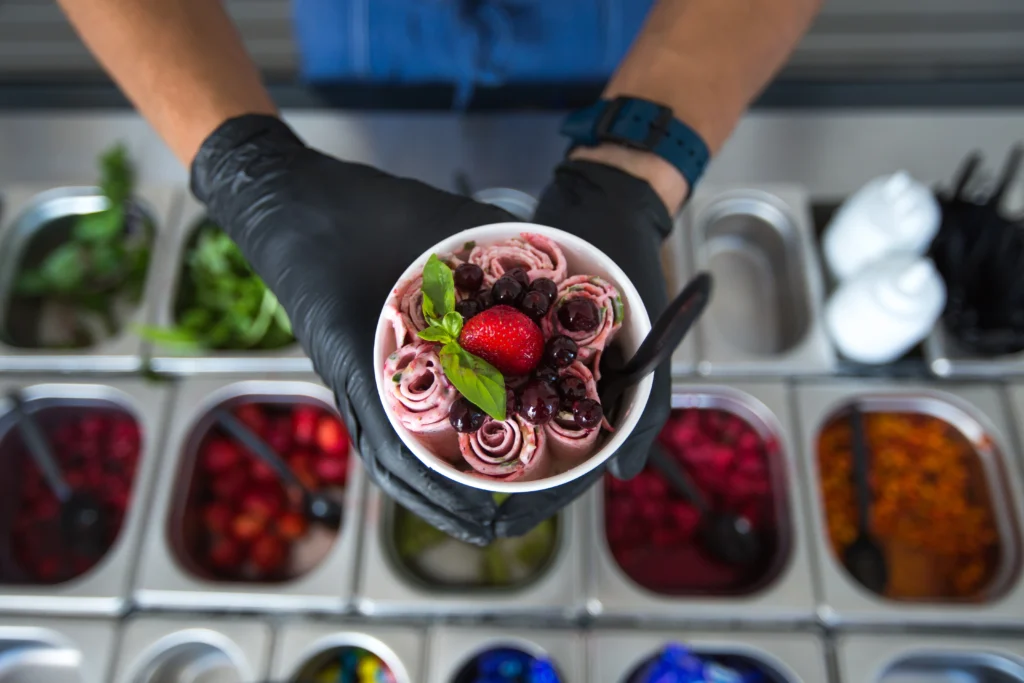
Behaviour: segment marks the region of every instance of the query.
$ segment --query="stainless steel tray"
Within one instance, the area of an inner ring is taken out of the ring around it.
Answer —
[[[548,569],[533,582],[519,589],[502,589],[470,591],[433,588],[419,581],[399,565],[387,536],[391,531],[385,496],[374,486],[369,486],[366,522],[356,595],[357,610],[365,614],[374,615],[397,614],[404,615],[427,614],[543,614],[572,617],[583,610],[583,553],[581,500],[567,507],[560,516],[559,545]]]
[[[425,678],[424,630],[409,627],[380,625],[360,622],[320,623],[314,622],[289,622],[279,627],[271,671],[271,681],[293,681],[303,665],[317,654],[336,647],[351,646],[369,650],[382,659],[396,676],[396,683],[421,683]]]
[[[459,672],[472,658],[488,649],[498,647],[513,647],[535,656],[549,657],[559,674],[559,679],[565,683],[581,683],[590,680],[586,674],[586,661],[585,640],[580,632],[545,628],[511,628],[494,625],[478,627],[468,627],[440,626],[433,629],[429,637],[429,673],[425,679],[426,683],[452,683]]]
[[[689,238],[690,226],[690,213],[685,211],[678,215],[673,224],[672,231],[664,241],[661,251],[662,268],[666,283],[669,301],[678,295],[693,276],[695,271],[690,258]],[[697,363],[697,332],[692,329],[673,353],[671,359],[671,368],[673,376],[684,376],[694,373]]]
[[[784,556],[770,583],[750,594],[737,596],[677,596],[658,594],[638,585],[623,572],[609,550],[604,527],[604,492],[600,483],[586,495],[587,511],[586,516],[590,574],[587,608],[595,615],[611,617],[622,616],[660,617],[685,620],[761,621],[766,620],[813,620],[815,609],[810,548],[797,447],[787,387],[779,382],[731,382],[727,385],[708,382],[676,383],[673,389],[673,407],[698,406],[729,409],[778,439],[781,460],[773,483],[784,490],[777,503],[780,532],[780,551]]]
[[[6,681],[22,681],[36,683],[109,683],[118,629],[117,622],[111,619],[37,618],[8,617],[0,619],[0,675]]]
[[[259,681],[266,680],[273,637],[270,624],[257,618],[234,619],[214,616],[166,617],[137,616],[123,623],[115,673],[112,680],[118,683],[161,683],[171,681]]]
[[[876,635],[839,635],[834,644],[840,683],[891,683],[919,681],[970,683],[1024,683],[1024,643],[1020,638],[981,636],[959,634],[955,636],[942,635],[894,634]],[[887,672],[893,674],[906,673],[907,677],[882,679]],[[955,670],[943,676],[942,670],[950,668]],[[906,668],[893,670],[902,664]]]
[[[144,343],[132,329],[133,325],[145,323],[150,317],[149,307],[161,287],[158,274],[161,255],[166,252],[169,229],[176,220],[183,192],[182,187],[142,186],[135,191],[141,207],[154,221],[154,235],[145,286],[140,303],[118,334],[90,348],[68,350],[19,348],[0,343],[0,370],[12,370],[24,372],[131,372],[142,368]],[[0,225],[0,315],[5,316],[18,263],[26,243],[37,229],[50,220],[61,216],[94,212],[106,207],[106,201],[95,187],[14,186],[0,191],[4,205]]]
[[[210,408],[243,395],[314,401],[333,407],[333,394],[309,374],[245,379],[198,377],[181,381],[176,392],[166,437],[158,486],[155,491],[135,587],[135,600],[144,607],[277,611],[282,610],[299,610],[339,612],[346,608],[351,598],[361,525],[364,488],[364,472],[355,452],[351,456],[342,527],[329,553],[316,568],[293,580],[275,584],[210,581],[195,575],[182,565],[172,545],[169,530],[177,512],[179,497],[185,492],[174,490],[182,475],[190,466],[190,439],[193,429]]]
[[[986,358],[977,356],[962,348],[958,343],[945,329],[940,318],[925,341],[924,350],[929,367],[933,373],[941,377],[970,378],[1001,378],[1010,375],[1024,375],[1024,352]]]
[[[745,656],[773,670],[786,683],[826,683],[828,678],[824,641],[812,634],[792,633],[776,633],[692,631],[632,631],[596,630],[588,638],[588,653],[589,671],[587,680],[593,683],[627,683],[627,677],[670,642],[681,642],[691,647],[698,653]]]
[[[148,504],[156,475],[163,438],[163,426],[169,401],[169,391],[166,387],[139,379],[113,379],[107,382],[67,381],[52,381],[39,377],[25,377],[16,381],[12,378],[0,379],[0,397],[15,389],[22,389],[24,398],[30,405],[34,402],[77,404],[99,401],[110,402],[129,411],[138,421],[143,439],[128,510],[116,541],[102,560],[88,572],[70,581],[54,585],[0,585],[0,609],[28,612],[115,614],[128,609],[130,597],[130,585],[140,551],[142,534],[148,515]],[[0,423],[9,408],[5,398],[0,398]],[[11,428],[8,422],[3,429]]]
[[[1016,437],[1015,446],[1016,444],[1015,460],[1022,477],[1024,477],[1024,449],[1024,428],[1024,382],[1015,382],[1005,387],[1009,410],[1009,420],[1015,428]]]
[[[698,341],[698,370],[701,374],[766,375],[829,374],[837,364],[832,346],[826,335],[822,319],[824,288],[815,249],[808,193],[799,186],[767,185],[732,188],[699,188],[681,220],[685,227],[694,270],[709,270],[715,278],[715,289],[710,303],[696,329]]]
[[[312,372],[312,364],[297,342],[276,350],[207,350],[194,352],[173,350],[153,344],[149,350],[151,367],[156,371],[174,374],[211,373]],[[189,194],[185,193],[177,220],[170,227],[170,236],[160,261],[158,276],[160,286],[154,293],[149,322],[157,327],[168,327],[174,325],[174,308],[182,275],[186,249],[195,230],[206,216],[205,208]]]
[[[815,557],[822,593],[818,616],[827,623],[856,624],[927,624],[1024,625],[1024,577],[1021,573],[1021,551],[1020,520],[1024,518],[1024,494],[1019,473],[1012,464],[1013,449],[1003,401],[998,389],[990,386],[868,381],[864,380],[799,386],[796,393],[806,485],[810,491],[808,509],[815,542]],[[828,417],[848,404],[855,397],[865,410],[891,409],[932,414],[954,425],[974,443],[985,471],[1004,553],[1003,563],[993,582],[995,592],[991,600],[984,603],[926,603],[889,600],[869,592],[855,581],[833,555],[828,539],[819,486],[816,440],[819,429]]]

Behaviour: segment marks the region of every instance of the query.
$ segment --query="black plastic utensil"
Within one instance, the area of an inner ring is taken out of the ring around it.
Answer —
[[[710,298],[713,284],[711,274],[702,271],[690,281],[683,290],[668,306],[657,319],[631,359],[622,365],[616,362],[622,358],[616,347],[611,347],[602,356],[599,395],[606,414],[610,413],[625,390],[639,382],[658,367],[678,346],[694,323],[704,310]]]
[[[92,558],[99,556],[104,551],[104,540],[107,534],[107,520],[97,500],[89,493],[72,489],[66,481],[45,435],[18,393],[7,395],[17,420],[16,424],[27,450],[59,503],[61,533],[67,549]]]
[[[740,567],[751,565],[761,557],[761,541],[747,518],[730,513],[712,510],[687,473],[656,441],[652,446],[648,460],[668,481],[675,490],[697,508],[701,516],[698,534],[701,546],[712,556],[728,565]]]
[[[844,553],[843,560],[851,574],[865,587],[878,594],[884,594],[888,581],[888,573],[885,555],[871,533],[870,526],[872,495],[869,482],[868,466],[868,449],[861,410],[855,404],[851,409],[850,418],[852,433],[852,446],[853,470],[857,501],[859,530],[857,537]]]
[[[341,526],[342,513],[341,506],[334,500],[318,492],[310,490],[291,470],[280,456],[261,438],[235,416],[223,409],[215,413],[215,418],[222,428],[271,468],[285,484],[299,490],[303,497],[304,512],[308,518],[332,529],[337,529]]]

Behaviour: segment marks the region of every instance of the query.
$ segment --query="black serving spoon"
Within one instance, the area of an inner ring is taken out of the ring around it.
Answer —
[[[712,276],[706,272],[701,272],[689,282],[683,290],[668,306],[657,319],[631,359],[625,363],[620,363],[621,353],[615,345],[602,353],[599,395],[605,414],[611,414],[622,394],[626,389],[636,384],[653,371],[676,349],[694,323],[704,310],[710,298],[712,289]]]
[[[712,510],[687,473],[659,443],[655,442],[650,449],[649,461],[668,481],[675,491],[697,508],[701,516],[698,534],[701,547],[716,559],[730,566],[743,567],[751,565],[760,558],[762,547],[761,540],[747,518],[727,512]]]
[[[859,529],[857,537],[844,553],[843,560],[850,573],[865,587],[878,594],[884,594],[888,581],[888,573],[885,555],[870,531],[870,524],[872,496],[869,483],[868,466],[868,449],[863,421],[863,416],[857,405],[853,405],[850,412],[850,419],[852,431],[852,450],[854,482],[856,490]]]
[[[337,529],[341,526],[342,513],[341,506],[334,500],[318,492],[310,490],[291,470],[284,461],[267,443],[236,417],[225,410],[219,410],[215,415],[216,422],[236,440],[247,448],[274,471],[283,482],[300,491],[303,497],[304,512],[308,518],[332,529]]]
[[[8,397],[17,420],[16,424],[26,448],[59,503],[61,534],[66,548],[91,558],[98,557],[104,551],[104,540],[107,535],[107,520],[97,500],[87,492],[73,490],[65,479],[51,448],[42,430],[18,393],[13,391]]]

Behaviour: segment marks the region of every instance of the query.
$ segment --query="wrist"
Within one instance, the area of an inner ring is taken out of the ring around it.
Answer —
[[[597,162],[615,168],[647,182],[662,201],[670,215],[674,215],[681,207],[689,192],[689,185],[679,170],[669,162],[655,154],[630,148],[612,143],[603,143],[593,147],[578,147],[571,152],[569,159]]]

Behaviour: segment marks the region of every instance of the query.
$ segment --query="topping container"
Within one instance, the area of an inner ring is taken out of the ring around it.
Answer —
[[[15,279],[26,263],[33,263],[67,240],[75,217],[103,210],[108,202],[96,187],[64,187],[50,188],[26,186],[3,191],[4,212],[0,224],[0,369],[26,372],[73,371],[133,372],[143,366],[143,344],[131,328],[148,320],[150,303],[162,288],[157,266],[168,241],[168,228],[174,221],[182,196],[180,188],[140,187],[136,193],[138,209],[152,222],[149,263],[142,292],[137,305],[126,303],[115,311],[116,332],[109,332],[98,314],[86,328],[99,342],[76,348],[59,348],[54,344],[41,347],[40,332],[52,340],[66,327],[61,312],[52,305],[48,307],[33,303],[14,304]]]
[[[439,626],[432,630],[429,637],[429,672],[425,683],[462,683],[465,679],[460,674],[480,655],[496,648],[517,650],[533,657],[548,659],[557,671],[560,683],[582,683],[587,680],[585,642],[584,638],[579,631],[550,629],[490,627],[475,628],[450,626]]]
[[[356,452],[350,450],[344,489],[324,489],[329,496],[342,496],[342,521],[336,534],[321,525],[310,523],[288,532],[282,522],[287,515],[258,513],[257,508],[271,503],[286,505],[273,471],[251,456],[235,464],[230,476],[208,476],[214,458],[209,444],[220,439],[211,414],[218,407],[233,409],[255,403],[263,407],[270,430],[278,420],[291,421],[296,430],[305,429],[298,416],[309,411],[309,406],[332,411],[333,394],[309,375],[269,379],[236,380],[197,377],[180,382],[171,415],[162,468],[136,582],[135,598],[142,606],[175,608],[343,611],[351,596],[361,521],[363,474]],[[312,445],[308,455],[297,456],[294,447],[283,454],[300,478],[310,476],[296,462],[320,456]],[[210,511],[213,502],[221,503],[231,511],[219,517]],[[224,548],[237,550],[243,560],[230,562]],[[309,440],[295,431],[295,444]],[[262,500],[272,487],[275,501]]]
[[[356,648],[370,653],[389,669],[396,683],[416,683],[423,680],[425,661],[423,629],[394,626],[382,626],[356,622],[348,622],[332,624],[308,622],[304,623],[287,623],[279,627],[271,671],[271,680],[293,683],[305,683],[312,680],[312,674],[336,657],[338,650]]]
[[[730,476],[734,465],[767,465],[767,473],[744,478],[738,485],[766,478],[767,490],[746,499],[742,506],[755,504],[759,519],[752,519],[767,552],[767,559],[754,565],[755,571],[726,574],[721,565],[697,550],[695,530],[699,516],[688,504],[678,515],[667,507],[650,511],[650,520],[630,517],[626,527],[657,525],[657,521],[687,513],[688,541],[675,543],[675,538],[660,539],[661,528],[651,532],[650,543],[636,549],[608,539],[617,518],[606,516],[606,498],[621,500],[630,514],[643,514],[642,507],[652,492],[642,491],[639,508],[630,502],[629,493],[652,475],[664,482],[649,463],[649,473],[628,482],[616,482],[607,475],[605,485],[596,487],[587,495],[590,580],[588,610],[602,617],[655,617],[696,620],[762,621],[767,620],[811,620],[815,603],[799,476],[787,389],[779,382],[748,382],[727,386],[709,383],[679,384],[673,390],[674,415],[685,416],[694,410],[698,419],[734,416],[747,425],[758,435],[763,462],[740,464],[739,451],[730,451],[724,437],[707,433],[706,438],[723,439],[722,447],[702,445],[700,452],[714,460],[722,456],[723,479],[714,491],[726,494],[736,481]],[[689,462],[686,468],[706,498],[713,480],[704,478],[716,462],[702,462],[698,468]],[[710,497],[711,508],[748,515],[743,509],[729,509],[741,504],[727,495]],[[612,552],[617,546],[637,561],[633,566],[622,566]],[[694,567],[699,565],[703,572],[669,573],[660,570],[671,567]],[[674,423],[684,431],[694,428],[673,419],[662,436],[663,445]],[[657,488],[666,496],[672,491],[666,483]],[[676,529],[677,520],[671,519],[664,531]],[[639,574],[646,566],[651,571]]]
[[[0,681],[7,683],[109,683],[117,636],[117,621],[96,619],[6,617],[0,620]]]
[[[698,343],[698,371],[702,374],[786,375],[830,373],[836,365],[835,355],[822,325],[823,286],[820,266],[815,252],[808,196],[800,187],[781,185],[728,190],[704,187],[696,192],[686,212],[690,247],[695,271],[709,270],[715,279],[715,290],[706,312],[696,326]]]
[[[1022,491],[1019,473],[1003,459],[1012,456],[1003,403],[998,389],[982,386],[848,381],[798,387],[797,398],[806,475],[812,500],[809,506],[822,594],[819,616],[828,623],[1019,625],[1024,621],[1024,582],[1021,578],[1021,543],[1020,528]],[[872,529],[886,556],[889,578],[886,598],[869,591],[850,575],[833,548],[830,532],[842,544],[849,533],[843,522],[844,507],[834,501],[853,490],[843,475],[842,417],[855,400],[863,416],[870,449],[885,448],[883,456],[871,455],[870,471],[873,482]],[[966,541],[985,546],[966,557],[962,551],[942,549],[957,541],[935,536],[932,532],[963,533]],[[927,455],[907,453],[907,424],[930,440]],[[912,477],[908,484],[921,496],[906,498],[889,474]],[[973,449],[973,455],[956,455],[958,467],[935,460],[963,448]],[[820,483],[827,472],[832,505],[826,508]],[[933,508],[923,507],[933,494],[949,502]],[[972,531],[962,531],[967,514],[980,526]],[[938,466],[934,475],[917,469]],[[889,527],[891,518],[901,526]],[[985,543],[987,533],[996,538]],[[922,554],[920,543],[930,554]]]
[[[6,474],[0,486],[0,608],[29,612],[90,613],[114,614],[125,611],[148,508],[146,504],[156,472],[168,397],[166,388],[139,379],[119,379],[108,383],[48,382],[40,378],[25,378],[20,382],[0,381],[0,466]],[[6,395],[20,389],[24,403],[48,439],[69,487],[92,492],[110,521],[99,546],[85,555],[63,556],[70,546],[62,540],[59,505],[23,446]],[[59,570],[68,563],[74,563],[74,576],[66,580]]]
[[[150,362],[153,370],[174,374],[209,373],[298,372],[312,371],[312,363],[296,341],[273,350],[184,350],[171,348],[154,343],[149,344]],[[161,287],[154,295],[150,324],[159,327],[170,327],[174,325],[187,271],[186,261],[199,229],[206,221],[205,207],[188,194],[183,200],[180,215],[170,227],[166,249],[159,265]]]
[[[422,565],[418,568],[404,561],[396,536],[397,506],[376,487],[370,487],[366,532],[363,540],[359,582],[357,586],[357,607],[363,613],[377,615],[404,614],[539,614],[571,617],[581,611],[583,600],[583,542],[581,538],[582,513],[579,501],[567,507],[556,518],[554,552],[533,575],[515,577],[518,585],[502,587],[484,585],[470,577],[460,577],[447,584],[439,583],[433,564],[439,562],[479,562],[479,552],[465,545],[440,546],[443,558],[433,558],[432,565]]]
[[[1024,647],[1019,638],[970,635],[924,635],[900,633],[880,635],[857,634],[841,635],[835,641],[835,650],[840,683],[1024,683]]]
[[[694,271],[689,255],[691,251],[690,242],[691,238],[690,215],[684,211],[679,214],[673,224],[672,231],[664,241],[661,251],[662,270],[666,281],[668,300],[673,300],[693,277]],[[671,369],[673,376],[683,376],[693,374],[697,364],[696,333],[689,333],[672,354]]]
[[[596,630],[588,636],[588,651],[589,671],[587,680],[593,683],[630,683],[629,678],[668,643],[679,642],[688,646],[699,655],[718,656],[745,664],[758,666],[766,675],[767,683],[824,683],[828,680],[825,647],[821,639],[811,633],[790,633],[784,634],[694,631],[628,631]]]
[[[198,681],[213,683],[245,683],[266,679],[272,640],[272,630],[268,623],[255,618],[235,619],[206,616],[189,618],[139,616],[126,621],[122,628],[116,674],[112,680],[116,683],[181,683],[185,681]]]

